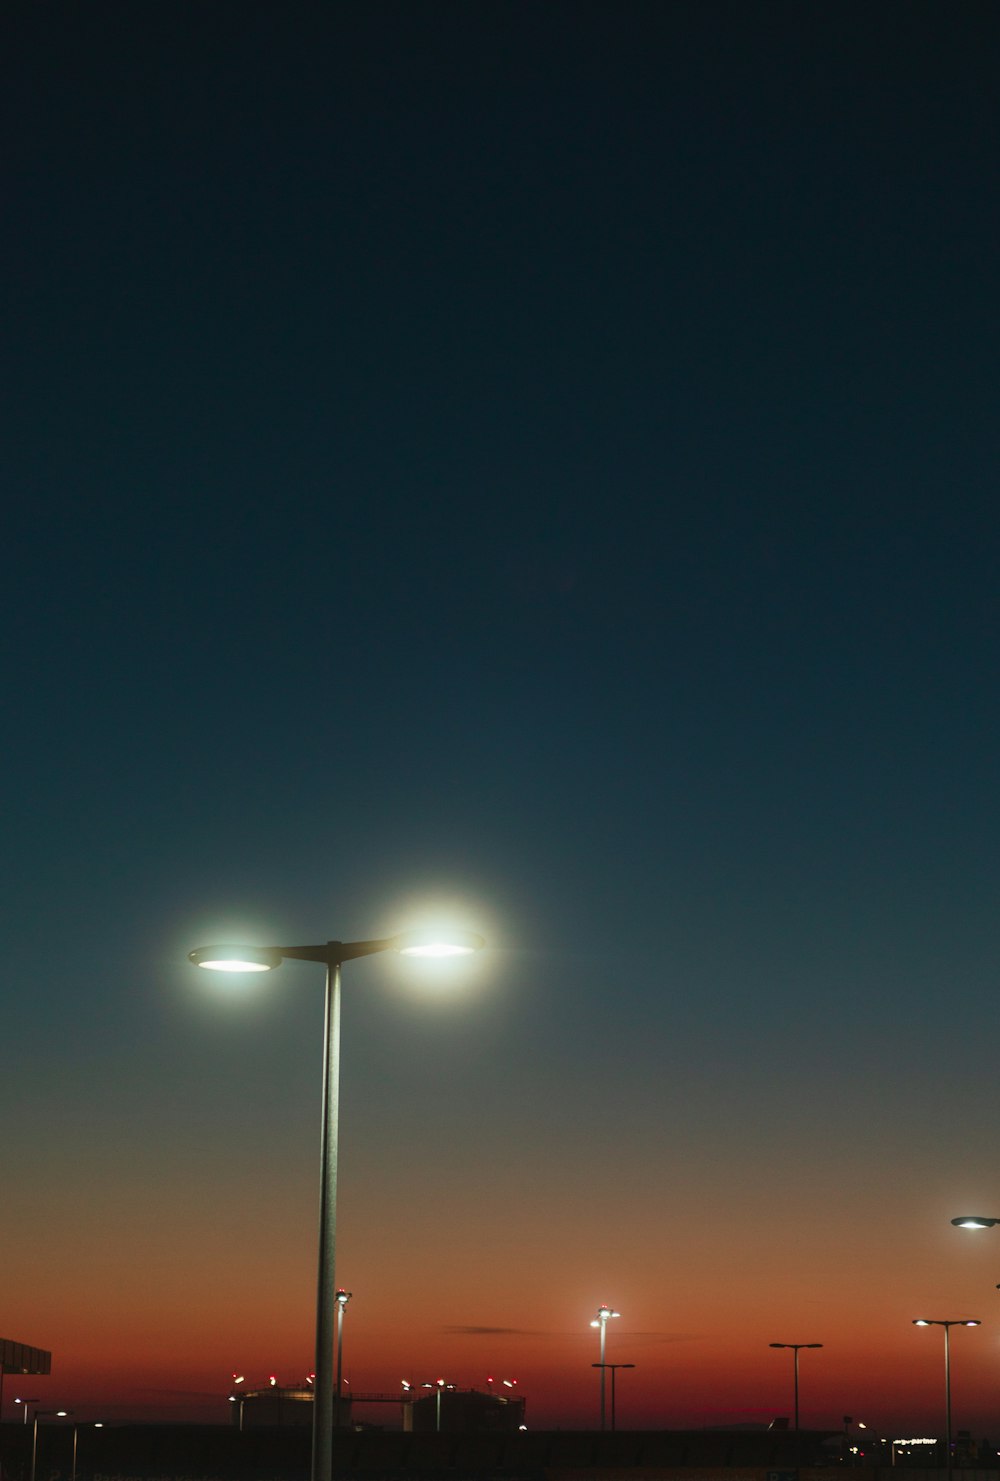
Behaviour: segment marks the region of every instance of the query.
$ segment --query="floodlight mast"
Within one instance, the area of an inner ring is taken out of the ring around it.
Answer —
[[[335,940],[322,945],[267,947],[219,945],[200,948],[188,954],[194,966],[230,972],[274,970],[287,958],[319,963],[326,967],[323,1052],[323,1085],[321,1119],[319,1242],[317,1269],[316,1332],[311,1481],[331,1481],[333,1465],[332,1431],[340,1406],[334,1402],[334,1359],[336,1296],[335,1267],[340,1061],[341,967],[345,962],[392,949],[406,956],[451,956],[473,953],[486,945],[482,937],[472,932],[417,930],[390,937],[351,942]]]

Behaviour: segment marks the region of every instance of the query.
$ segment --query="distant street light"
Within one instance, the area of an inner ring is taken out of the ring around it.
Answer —
[[[76,1481],[77,1471],[78,1433],[81,1426],[79,1422],[74,1422],[73,1429],[72,1460],[70,1481]],[[103,1428],[103,1422],[97,1421],[92,1423],[92,1428]]]
[[[335,1425],[339,1428],[341,1421],[341,1405],[343,1381],[342,1376],[343,1340],[343,1325],[345,1309],[352,1295],[341,1287],[336,1293],[337,1317],[337,1359],[336,1382],[335,1415]]]
[[[453,1390],[456,1386],[452,1383],[446,1383],[442,1377],[434,1382],[425,1382],[420,1387],[436,1390],[436,1431],[440,1432],[441,1428],[442,1408],[442,1393],[446,1390]]]
[[[602,1432],[605,1428],[605,1414],[606,1410],[605,1397],[606,1386],[605,1375],[605,1362],[606,1332],[607,1322],[611,1319],[620,1317],[620,1313],[603,1303],[598,1309],[596,1316],[590,1323],[591,1327],[599,1329],[599,1340],[600,1362],[594,1366],[600,1367],[601,1371],[600,1382],[600,1428]]]
[[[335,1290],[336,1200],[340,1050],[341,967],[346,961],[390,950],[415,957],[448,957],[476,952],[486,944],[480,936],[468,931],[446,932],[422,930],[403,933],[392,937],[355,942],[330,941],[323,945],[284,947],[208,946],[189,953],[189,960],[199,967],[228,972],[260,972],[278,968],[283,960],[292,959],[321,963],[326,969],[326,984],[321,1125],[321,1162],[315,1370],[311,1481],[332,1481],[332,1432],[334,1419],[333,1350]]]
[[[1000,1223],[1000,1218],[989,1217],[976,1215],[967,1215],[954,1218],[950,1221],[953,1226],[969,1229],[978,1229],[991,1228]]]
[[[794,1353],[794,1428],[797,1433],[799,1429],[799,1351],[803,1349],[822,1349],[823,1343],[803,1343],[799,1344],[771,1342],[769,1346],[776,1349],[791,1349]]]
[[[627,1363],[622,1362],[618,1363],[594,1363],[591,1367],[611,1370],[611,1419],[610,1429],[613,1434],[616,1429],[616,1370],[621,1369],[634,1369],[636,1365],[632,1362]]]
[[[913,1320],[912,1324],[921,1327],[937,1325],[944,1329],[946,1419],[946,1468],[948,1477],[951,1477],[953,1463],[952,1454],[952,1422],[950,1366],[950,1327],[955,1326],[977,1327],[982,1323],[975,1319],[970,1320],[954,1319],[945,1320],[920,1318]]]
[[[36,1465],[38,1434],[38,1427],[39,1418],[44,1416],[61,1417],[67,1417],[72,1411],[61,1410],[55,1411],[47,1411],[37,1410],[34,1415],[30,1471],[30,1481],[36,1481]]]
[[[42,1401],[38,1398],[27,1398],[15,1397],[14,1403],[23,1405],[23,1417],[22,1424],[27,1425],[29,1418],[29,1406],[36,1404]]]

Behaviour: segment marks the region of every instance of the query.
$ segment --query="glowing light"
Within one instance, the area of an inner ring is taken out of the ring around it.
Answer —
[[[982,1216],[963,1216],[950,1220],[953,1226],[970,1229],[981,1229],[994,1227],[1000,1220],[994,1218]]]
[[[429,958],[444,958],[470,954],[483,948],[485,943],[482,937],[472,932],[459,930],[424,929],[405,932],[394,938],[394,948],[400,955]]]
[[[233,945],[214,945],[197,949],[189,954],[189,959],[193,964],[206,969],[234,973],[271,971],[282,963],[280,953],[272,949]]]

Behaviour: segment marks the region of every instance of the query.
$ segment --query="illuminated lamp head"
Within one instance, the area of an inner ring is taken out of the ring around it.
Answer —
[[[952,1226],[969,1229],[978,1229],[991,1228],[997,1225],[1000,1220],[991,1217],[966,1215],[951,1219]]]
[[[189,959],[194,965],[207,969],[235,973],[269,971],[281,965],[281,953],[273,949],[232,945],[215,945],[197,949],[189,954]]]
[[[442,958],[471,954],[483,948],[485,943],[482,937],[473,932],[459,930],[421,929],[402,933],[393,938],[393,948],[402,955],[415,957]]]

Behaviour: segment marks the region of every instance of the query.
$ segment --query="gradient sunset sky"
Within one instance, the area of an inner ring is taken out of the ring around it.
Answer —
[[[762,1422],[791,1411],[791,1357],[768,1342],[823,1342],[802,1358],[802,1423],[936,1431],[943,1406],[941,1331],[913,1329],[914,1316],[982,1319],[953,1338],[954,1423],[1000,1440],[1000,1232],[968,1236],[948,1223],[966,1210],[1000,1215],[997,412],[1000,16],[993,1],[782,0],[108,3],[13,6],[0,55],[6,111],[5,726],[4,1248],[0,1335],[53,1350],[53,1375],[31,1391],[97,1418],[225,1419],[231,1372],[294,1383],[312,1368],[322,971],[300,963],[242,982],[194,971],[186,952],[213,940],[292,944],[380,935],[436,919],[482,931],[489,951],[444,973],[381,957],[346,968],[338,1280],[350,1290],[345,1370],[356,1390],[516,1376],[533,1426],[597,1424],[596,1305],[617,1306],[607,1357],[638,1365],[618,1383],[621,1426]]]

